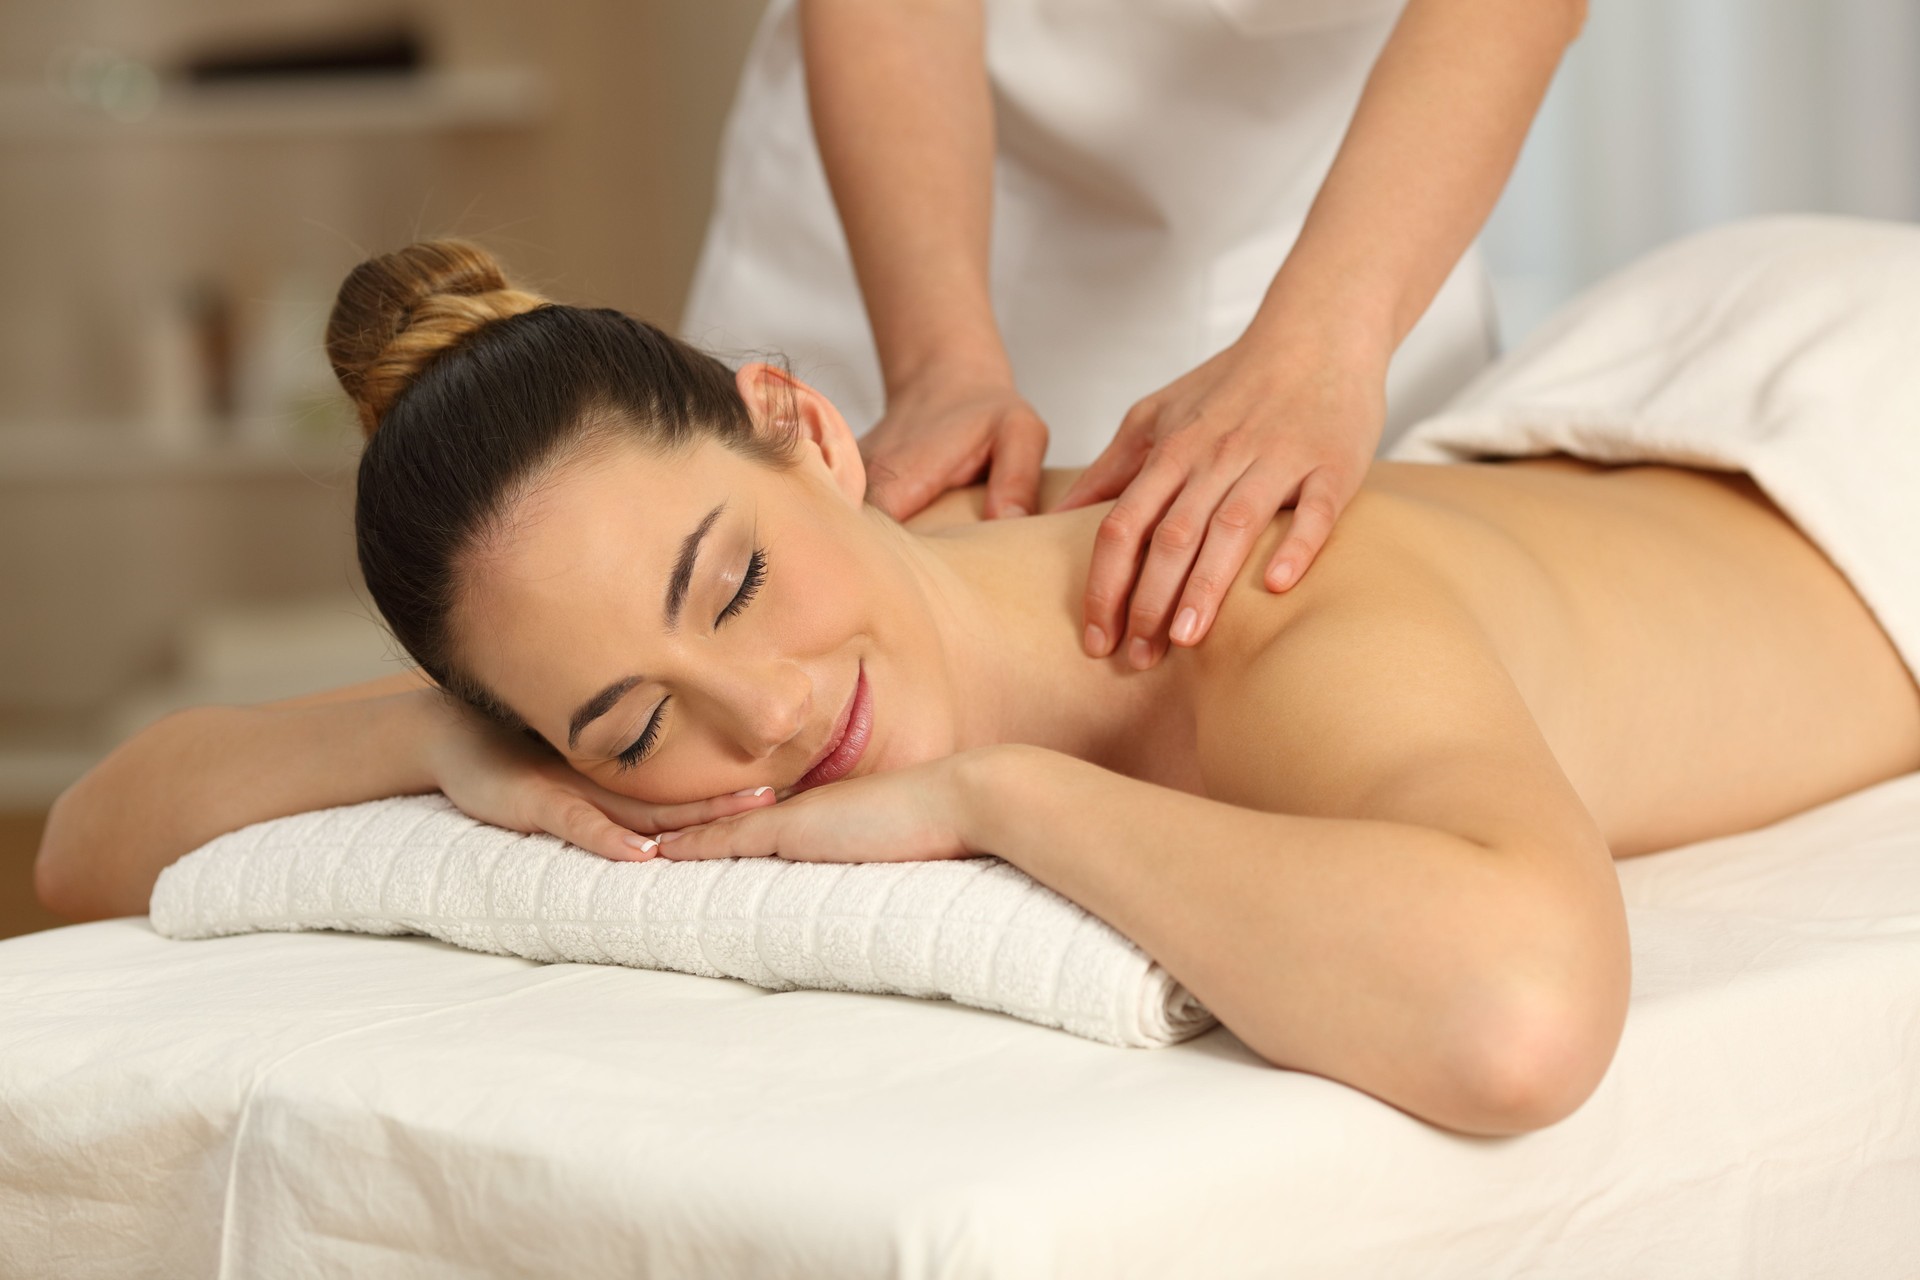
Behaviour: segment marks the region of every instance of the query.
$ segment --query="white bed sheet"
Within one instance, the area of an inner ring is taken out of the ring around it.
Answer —
[[[1920,1273],[1920,774],[1758,832],[1623,864],[1637,960],[1634,1003],[1616,1063],[1594,1098],[1568,1122],[1515,1140],[1442,1134],[1340,1084],[1263,1066],[1224,1030],[1169,1050],[1118,1050],[973,1009],[895,997],[759,990],[729,980],[480,956],[426,940],[283,934],[171,943],[130,919],[0,942],[0,1274],[11,1276],[938,1276],[1689,1277],[1904,1277]]]

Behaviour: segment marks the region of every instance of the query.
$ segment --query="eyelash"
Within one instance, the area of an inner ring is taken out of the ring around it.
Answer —
[[[649,753],[658,736],[659,727],[663,721],[666,705],[671,699],[670,695],[662,700],[640,737],[618,755],[617,759],[620,768],[624,770],[633,768]]]
[[[764,581],[766,572],[766,551],[757,547],[750,555],[748,566],[739,590],[716,619],[716,626],[740,612],[759,590]]]
[[[747,569],[739,589],[716,619],[715,626],[738,614],[755,595],[765,581],[767,559],[764,549],[756,548],[750,555]],[[623,771],[637,766],[649,753],[657,740],[667,704],[672,700],[670,695],[662,700],[640,736],[617,756],[619,766]]]

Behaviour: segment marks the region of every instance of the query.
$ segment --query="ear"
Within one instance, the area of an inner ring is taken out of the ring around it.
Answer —
[[[757,431],[793,433],[802,458],[823,466],[837,489],[857,507],[864,501],[866,482],[865,467],[852,430],[836,407],[823,395],[779,366],[755,361],[742,367],[736,374],[736,385],[752,416]]]

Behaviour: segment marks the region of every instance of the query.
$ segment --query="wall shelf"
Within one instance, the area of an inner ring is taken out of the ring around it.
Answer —
[[[551,99],[543,78],[528,68],[481,68],[215,86],[165,85],[139,118],[124,119],[60,96],[36,81],[0,82],[0,142],[57,143],[391,135],[531,127],[546,117]]]
[[[84,483],[300,475],[329,478],[345,476],[357,465],[359,446],[353,442],[221,440],[173,444],[147,438],[132,424],[79,423],[59,426],[40,424],[0,424],[0,487],[53,483]]]

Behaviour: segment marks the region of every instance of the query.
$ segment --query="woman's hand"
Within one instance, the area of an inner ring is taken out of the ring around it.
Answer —
[[[977,827],[967,780],[1002,748],[986,746],[903,769],[843,780],[813,788],[771,805],[663,833],[659,852],[672,860],[773,856],[798,861],[839,862],[920,861],[968,857],[981,852],[970,841]]]
[[[1229,587],[1278,510],[1294,504],[1294,522],[1263,573],[1269,591],[1285,591],[1303,576],[1367,472],[1384,423],[1384,363],[1322,356],[1313,345],[1279,343],[1252,332],[1131,409],[1114,440],[1064,495],[1057,511],[1120,497],[1099,527],[1085,597],[1085,649],[1100,658],[1124,644],[1126,659],[1136,669],[1150,668],[1165,654],[1167,641],[1191,647],[1207,635]]]
[[[921,381],[890,397],[886,414],[860,441],[868,472],[867,500],[895,519],[905,521],[947,491],[975,483],[982,469],[989,468],[984,515],[987,519],[1028,515],[1037,510],[1041,472],[1048,442],[1048,428],[1005,377],[945,375]]]
[[[654,834],[772,804],[771,786],[676,806],[650,804],[606,790],[534,742],[491,723],[474,710],[448,702],[428,748],[428,766],[439,788],[459,810],[482,822],[522,832],[545,832],[611,860],[646,860],[659,850]]]

